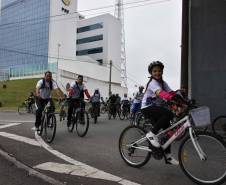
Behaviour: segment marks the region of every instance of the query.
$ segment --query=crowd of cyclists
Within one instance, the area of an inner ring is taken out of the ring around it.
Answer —
[[[170,143],[162,152],[162,142],[159,138],[159,132],[164,131],[172,127],[173,121],[175,118],[182,119],[187,113],[188,108],[190,105],[184,90],[178,91],[173,91],[169,86],[166,81],[163,80],[163,74],[164,66],[162,62],[158,61],[152,61],[148,67],[148,71],[150,75],[149,80],[145,86],[139,86],[137,91],[131,99],[126,92],[122,97],[118,94],[109,93],[109,97],[103,98],[100,89],[95,89],[93,94],[91,95],[83,81],[83,76],[79,75],[73,82],[66,84],[66,92],[64,95],[58,87],[57,83],[52,79],[52,73],[49,71],[45,72],[44,77],[37,82],[35,95],[31,92],[27,100],[28,111],[34,102],[36,106],[36,111],[35,128],[38,133],[41,128],[43,111],[46,110],[46,105],[51,103],[51,111],[54,112],[55,108],[52,98],[52,91],[55,90],[59,101],[60,109],[60,114],[67,122],[67,126],[69,130],[73,130],[75,122],[79,121],[81,125],[85,124],[85,118],[89,112],[92,119],[93,117],[95,121],[103,111],[108,113],[108,119],[119,117],[121,119],[129,118],[133,124],[138,113],[143,116],[144,120],[152,124],[150,129],[144,130],[145,136],[152,145],[152,152],[163,153],[165,158],[166,164],[179,165],[179,162],[172,156]],[[181,129],[179,126],[175,131],[180,134]],[[83,136],[87,133],[88,125],[85,132],[79,135]],[[128,150],[131,156],[135,149]],[[158,158],[159,154],[154,156]],[[137,148],[136,144],[133,148]],[[130,129],[129,127],[124,130]],[[77,113],[76,110],[80,110]],[[48,113],[47,115],[47,121],[48,119]]]

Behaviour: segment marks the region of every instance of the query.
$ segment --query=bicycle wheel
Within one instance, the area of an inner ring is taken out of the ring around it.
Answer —
[[[129,126],[125,128],[121,134],[119,140],[119,151],[122,158],[127,164],[133,167],[141,167],[146,164],[149,160],[151,156],[151,154],[150,152],[145,150],[139,149],[137,147],[149,149],[150,148],[150,144],[149,140],[145,140],[142,142],[135,142],[137,141],[146,135],[144,130],[143,129],[136,126]]]
[[[24,114],[28,112],[27,108],[25,104],[20,104],[22,105],[18,106],[18,114]]]
[[[49,114],[47,119],[46,119],[47,121],[45,123],[45,137],[44,135],[46,142],[50,143],[54,140],[56,132],[56,118],[54,114]]]
[[[119,115],[120,120],[124,120],[125,118],[125,111],[123,110]]]
[[[71,123],[68,127],[67,125],[68,131],[69,132],[73,132],[75,124],[77,121],[74,115],[74,113],[72,116]]]
[[[212,129],[214,133],[220,135],[225,141],[226,139],[226,116],[220,116],[216,118],[215,118],[212,124]]]
[[[226,145],[221,138],[216,135],[206,132],[198,132],[194,134],[195,141],[200,147],[205,155],[205,160],[201,160],[191,140],[190,136],[186,137],[180,146],[178,156],[180,166],[187,177],[188,177],[195,183],[204,185],[205,184],[215,185],[222,184],[226,179]]]
[[[41,136],[43,132],[43,130],[45,119],[46,119],[44,113],[41,118],[41,123],[38,131],[37,132],[38,135]]]
[[[87,134],[89,126],[89,120],[88,113],[85,111],[78,111],[76,115],[77,119],[76,125],[76,129],[78,136],[83,137]]]

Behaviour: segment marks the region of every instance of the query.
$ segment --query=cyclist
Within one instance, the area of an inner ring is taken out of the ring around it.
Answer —
[[[131,118],[133,119],[137,111],[140,110],[141,106],[141,102],[144,95],[143,91],[144,87],[143,86],[139,86],[139,91],[134,95],[133,102],[131,108]]]
[[[149,72],[151,76],[149,81],[147,84],[145,91],[144,96],[142,100],[142,105],[141,110],[144,115],[145,119],[150,118],[154,119],[155,123],[154,123],[152,131],[149,131],[146,136],[147,136],[154,147],[158,148],[161,146],[156,135],[160,129],[165,129],[169,127],[170,125],[170,121],[174,116],[172,112],[168,109],[165,103],[165,101],[169,101],[173,100],[176,96],[175,92],[171,90],[167,83],[164,81],[162,76],[163,74],[164,64],[159,61],[153,61],[148,67],[148,72]],[[166,155],[167,163],[170,164],[178,165],[179,164],[177,160],[172,157],[171,152],[171,148],[170,146],[165,150]]]
[[[35,127],[38,132],[39,128],[39,127],[41,123],[42,111],[43,113],[44,108],[48,102],[50,100],[54,110],[54,105],[51,99],[51,94],[52,90],[57,90],[56,92],[58,97],[61,97],[61,94],[59,88],[58,88],[56,83],[55,83],[52,78],[52,74],[50,71],[46,71],[44,75],[44,78],[39,80],[37,83],[36,88],[36,104],[37,108],[36,113]]]
[[[67,122],[67,126],[69,127],[71,123],[71,120],[74,107],[76,109],[80,107],[85,108],[84,96],[84,92],[88,99],[90,99],[90,95],[88,91],[83,82],[83,77],[82,75],[78,75],[78,77],[76,81],[74,81],[70,84],[69,95],[68,110]]]
[[[120,113],[121,112],[120,107],[121,109],[121,98],[117,92],[116,97],[116,109],[117,113]]]
[[[31,112],[31,108],[32,104],[36,103],[35,102],[35,97],[33,92],[30,92],[30,93],[26,101],[28,102],[28,112]]]
[[[121,108],[122,112],[125,108],[126,111],[127,109],[129,113],[130,107],[130,102],[128,98],[126,93],[125,92],[124,96],[121,101]]]
[[[116,112],[116,106],[117,98],[115,94],[112,94],[110,91],[110,95],[108,100],[107,101],[109,108],[110,115],[111,114],[115,114]]]
[[[100,116],[100,101],[102,100],[101,97],[99,90],[100,89],[95,89],[93,96],[91,98],[92,107],[93,111],[95,107],[96,108],[98,109],[98,116]]]

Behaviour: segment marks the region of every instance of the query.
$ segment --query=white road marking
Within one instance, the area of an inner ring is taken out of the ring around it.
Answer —
[[[73,165],[67,164],[63,164],[51,162],[47,162],[47,163],[40,164],[33,167],[34,168],[42,170],[50,171],[58,173],[66,174],[71,175],[82,176],[92,178],[107,180],[117,182],[120,184],[125,185],[138,185],[138,184],[121,178],[99,170],[94,172],[92,169],[86,169],[84,170],[83,166]]]
[[[21,124],[22,123],[13,123],[9,124],[5,124],[0,126],[0,129],[6,128],[14,126]]]
[[[129,185],[127,184],[134,185],[140,185],[140,184],[129,181],[120,177],[115,176],[109,173],[107,173],[103,171],[93,167],[81,162],[77,161],[72,158],[65,155],[65,154],[58,152],[60,151],[55,150],[45,143],[39,135],[35,131],[35,137],[40,144],[41,146],[54,155],[72,164],[72,166],[70,166],[64,165],[64,168],[74,169],[73,170],[73,171],[69,174],[74,175],[89,177],[94,178],[107,180],[117,182],[120,184],[125,185]],[[51,169],[51,165],[56,167],[52,168],[59,171],[58,167],[59,167],[62,165],[60,164],[49,163],[45,163],[37,166],[39,167]],[[68,169],[66,170],[69,171]]]
[[[0,132],[0,136],[1,136],[11,139],[22,142],[35,146],[42,146],[34,139],[32,139],[25,137],[13,134],[12,134],[5,132]]]
[[[34,120],[0,120],[0,122],[12,123],[16,122],[25,123],[34,123]]]

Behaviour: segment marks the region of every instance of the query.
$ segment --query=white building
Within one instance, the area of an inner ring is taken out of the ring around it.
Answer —
[[[121,51],[120,47],[121,41],[121,25],[120,21],[113,16],[109,14],[102,15],[86,19],[82,19],[78,21],[77,36],[77,56],[82,56],[86,55],[97,61],[101,64],[106,65],[111,59],[115,65],[119,67],[121,64]]]

